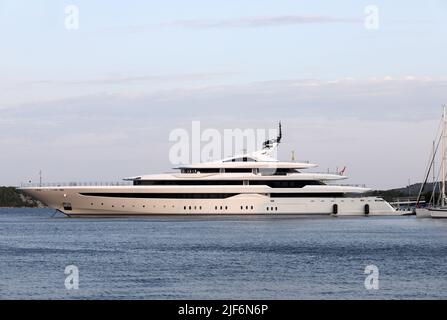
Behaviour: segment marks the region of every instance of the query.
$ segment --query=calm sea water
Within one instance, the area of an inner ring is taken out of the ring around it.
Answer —
[[[0,298],[7,299],[29,298],[34,299],[275,299],[318,299],[447,298],[447,220],[418,219],[414,217],[298,218],[238,217],[186,218],[125,218],[105,219],[52,217],[53,211],[46,209],[3,209],[0,214]],[[365,266],[372,264],[379,268],[379,290],[365,290]],[[76,265],[79,269],[79,290],[66,290],[64,269],[67,265]]]

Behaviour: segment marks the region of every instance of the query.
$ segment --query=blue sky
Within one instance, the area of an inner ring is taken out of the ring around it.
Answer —
[[[0,0],[0,162],[0,184],[17,185],[22,181],[35,180],[41,168],[46,180],[117,180],[124,176],[168,170],[169,131],[179,127],[190,128],[192,120],[201,120],[203,127],[222,128],[272,128],[280,118],[284,123],[285,141],[280,154],[286,159],[293,148],[303,158],[319,163],[323,169],[346,165],[352,182],[383,188],[406,184],[409,177],[414,181],[421,179],[442,103],[447,103],[447,2],[441,0],[421,1],[107,1],[42,1]],[[79,9],[79,30],[67,30],[64,25],[66,5],[76,5]],[[370,4],[379,9],[379,30],[367,30],[364,25],[365,9]]]

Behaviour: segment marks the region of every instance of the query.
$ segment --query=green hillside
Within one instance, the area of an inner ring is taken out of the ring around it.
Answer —
[[[0,187],[0,207],[39,207],[43,205],[39,202],[23,194],[14,187]]]

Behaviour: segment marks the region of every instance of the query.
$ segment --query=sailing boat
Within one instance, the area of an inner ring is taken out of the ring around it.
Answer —
[[[428,167],[426,172],[426,176],[424,182],[421,186],[417,200],[415,212],[418,218],[424,218],[433,217],[440,218],[444,217],[447,218],[447,205],[445,188],[446,186],[445,182],[446,172],[446,149],[447,145],[446,142],[447,128],[446,107],[443,105],[443,113],[441,121],[436,134],[437,140],[433,141],[432,153]],[[432,184],[432,192],[428,207],[422,208],[420,207],[422,194],[427,183],[431,171],[433,173]],[[435,159],[440,143],[441,145],[441,167],[437,178],[435,174]],[[436,192],[439,182],[439,175],[441,175],[441,194],[438,198],[438,202],[436,202]],[[438,135],[440,128],[442,134]]]

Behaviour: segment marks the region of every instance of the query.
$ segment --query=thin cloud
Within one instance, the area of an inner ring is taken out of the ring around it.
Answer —
[[[365,119],[385,121],[399,119],[405,121],[411,121],[419,119],[432,119],[438,116],[435,110],[443,100],[447,81],[442,77],[428,82],[423,78],[411,76],[411,80],[394,76],[391,81],[382,77],[368,80],[347,78],[331,80],[307,79],[292,79],[252,82],[237,84],[228,84],[180,87],[152,91],[142,90],[136,91],[118,90],[44,102],[40,101],[8,108],[2,110],[3,117],[15,119],[28,118],[44,118],[87,117],[91,119],[98,117],[118,118],[149,119],[160,121],[164,119],[183,118],[199,115],[203,117],[216,116],[220,117],[229,114],[254,117],[264,117],[280,114],[308,116],[319,114],[334,117],[340,116],[340,106],[343,110],[343,116],[351,116]],[[173,115],[169,110],[176,110]],[[433,107],[429,112],[427,106]]]
[[[361,19],[345,18],[341,18],[326,16],[311,16],[289,15],[283,15],[281,16],[246,17],[242,18],[219,20],[189,20],[173,22],[166,24],[168,26],[176,26],[194,28],[253,28],[260,27],[281,26],[285,26],[301,24],[310,24],[333,23],[358,23],[363,21]]]
[[[280,15],[276,16],[260,16],[225,19],[202,19],[180,20],[164,22],[156,24],[137,25],[133,26],[112,28],[107,28],[108,31],[116,31],[141,32],[157,28],[173,28],[205,29],[220,28],[248,28],[271,27],[290,26],[308,24],[334,24],[341,23],[356,24],[363,23],[363,19],[359,18],[336,17],[328,16],[316,16],[294,15]]]
[[[68,80],[42,80],[32,81],[21,83],[24,85],[91,85],[114,84],[127,84],[143,82],[171,82],[194,81],[199,81],[208,80],[225,76],[237,74],[236,72],[216,72],[214,73],[199,73],[179,74],[157,75],[128,76],[112,76],[94,79]]]

